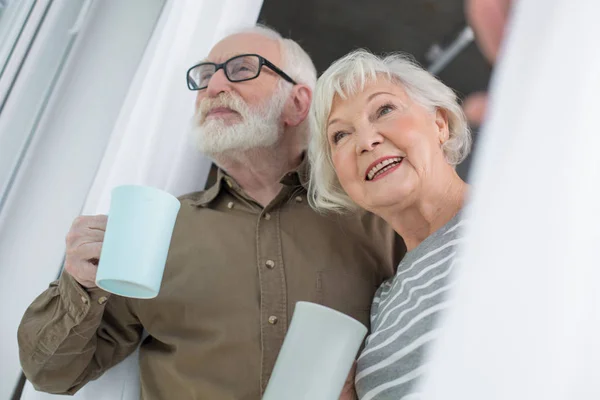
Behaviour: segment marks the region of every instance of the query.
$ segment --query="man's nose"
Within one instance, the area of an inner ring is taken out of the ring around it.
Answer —
[[[231,92],[231,82],[227,78],[223,69],[220,69],[213,74],[209,80],[208,85],[206,89],[206,93],[208,97],[213,98],[224,92]]]

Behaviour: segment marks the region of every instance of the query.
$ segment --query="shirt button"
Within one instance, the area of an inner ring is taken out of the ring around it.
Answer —
[[[264,216],[264,217],[266,220],[270,220],[271,218],[271,217],[270,213],[266,213]]]
[[[303,200],[304,199],[300,196],[296,196],[295,199],[295,200],[297,203],[301,203]]]
[[[268,318],[268,322],[272,325],[273,325],[277,324],[278,320],[279,319],[275,316],[271,316]]]
[[[230,189],[231,188],[232,188],[233,185],[230,179],[226,179],[226,183]]]
[[[275,266],[275,262],[272,260],[267,260],[265,263],[267,268],[269,269],[273,269]]]
[[[81,297],[81,301],[85,304],[88,304],[88,300],[87,297],[82,295]]]
[[[230,210],[231,209],[234,207],[234,203],[233,202],[229,202],[227,206]]]
[[[106,303],[107,299],[107,297],[103,296],[99,298],[98,301],[99,304],[102,305],[105,303]]]

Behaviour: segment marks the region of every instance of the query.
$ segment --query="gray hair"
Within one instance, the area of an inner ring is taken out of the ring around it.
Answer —
[[[229,34],[244,33],[255,33],[276,41],[279,45],[281,57],[281,65],[277,66],[298,83],[307,85],[312,92],[315,88],[317,80],[317,74],[316,69],[312,60],[308,54],[298,43],[291,39],[283,38],[281,34],[275,30],[265,25],[259,24],[254,25],[256,26],[246,27],[237,30]],[[309,113],[306,119],[295,128],[299,133],[302,140],[302,145],[306,147],[310,138],[310,131],[312,124],[312,114]],[[280,78],[277,91],[285,91],[287,82]]]
[[[411,56],[401,53],[394,53],[381,58],[365,50],[356,50],[333,63],[318,80],[314,95],[311,113],[313,124],[312,135],[309,147],[309,159],[311,163],[311,177],[309,187],[309,202],[315,209],[323,211],[338,211],[353,210],[358,207],[343,190],[336,176],[326,132],[327,123],[331,110],[333,99],[337,95],[344,99],[352,96],[363,90],[368,82],[372,82],[379,77],[384,77],[395,83],[401,85],[411,99],[429,110],[441,109],[447,112],[449,127],[449,138],[442,147],[446,159],[449,164],[456,166],[466,158],[470,151],[472,143],[471,133],[464,114],[454,91],[420,66]]]
[[[310,57],[302,47],[298,43],[291,39],[283,38],[281,34],[266,25],[256,24],[255,26],[247,27],[236,30],[229,34],[248,33],[255,33],[276,41],[279,45],[282,59],[281,65],[277,66],[297,82],[309,86],[312,91],[316,87],[317,75],[316,69]]]

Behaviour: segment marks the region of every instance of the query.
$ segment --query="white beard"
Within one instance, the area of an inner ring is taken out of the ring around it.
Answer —
[[[234,94],[225,93],[214,99],[204,99],[200,104],[194,115],[192,130],[192,134],[198,149],[203,153],[214,158],[233,152],[243,152],[251,149],[272,147],[276,144],[283,132],[283,125],[281,119],[281,115],[291,89],[279,86],[272,97],[263,104],[253,110],[240,98]],[[227,107],[239,113],[243,121],[229,125],[219,119],[212,119],[206,120],[206,113],[211,109],[217,107]]]

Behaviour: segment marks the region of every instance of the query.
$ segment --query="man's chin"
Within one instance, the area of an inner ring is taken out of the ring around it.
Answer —
[[[278,141],[280,134],[279,130],[276,124],[265,124],[265,121],[243,122],[231,122],[228,124],[224,121],[216,119],[211,119],[198,124],[194,124],[192,132],[198,150],[211,158],[229,158],[229,156],[237,156],[250,150],[261,148],[266,148],[274,146]]]
[[[197,150],[209,157],[214,158],[226,154],[243,150],[245,143],[239,143],[239,135],[238,130],[234,126],[235,124],[227,126],[222,124],[215,124],[216,121],[211,121],[210,123],[197,126],[192,130]]]

